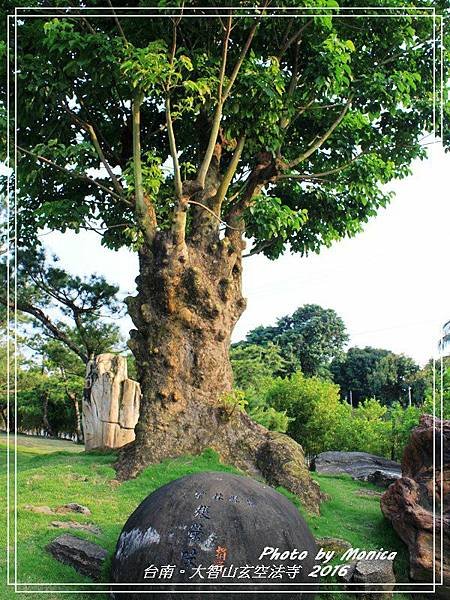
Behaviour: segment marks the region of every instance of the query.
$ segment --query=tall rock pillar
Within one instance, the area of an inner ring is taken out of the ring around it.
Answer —
[[[119,448],[135,439],[134,429],[138,419],[141,393],[139,383],[128,378],[126,358],[110,353],[106,353],[97,356],[87,364],[86,387],[83,402],[83,425],[86,450]]]

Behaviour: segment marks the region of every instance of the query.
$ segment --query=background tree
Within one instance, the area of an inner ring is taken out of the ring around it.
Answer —
[[[10,390],[15,390],[12,378],[17,376],[17,416],[15,412],[15,402],[9,402],[9,427],[12,432],[17,425],[17,431],[52,436],[64,435],[74,437],[81,442],[83,438],[80,409],[84,385],[85,365],[78,357],[60,342],[46,338],[38,334],[23,339],[19,336],[18,352],[12,346],[10,353]],[[7,363],[6,342],[1,342],[0,347],[1,368],[0,373],[0,426],[6,429],[8,424],[7,413],[8,402],[7,385]]]
[[[277,346],[291,373],[300,367],[303,373],[310,376],[327,373],[331,360],[341,356],[345,344],[348,339],[344,322],[333,309],[325,309],[317,305],[309,304],[299,308],[292,314],[278,319],[276,325],[266,327],[260,326],[250,331],[246,337],[246,343],[261,345],[266,345],[269,341]]]
[[[6,261],[1,262],[0,269],[3,284],[0,296],[0,302],[4,310],[8,301],[13,311],[17,305],[17,310],[24,315],[31,317],[31,324],[46,336],[62,343],[81,360],[85,363],[93,356],[117,347],[120,341],[120,331],[116,324],[109,322],[112,316],[120,317],[122,308],[116,297],[119,287],[108,284],[102,276],[93,275],[83,279],[67,272],[59,266],[57,256],[48,261],[42,248],[20,252],[18,257],[17,278],[20,283],[17,289],[17,298],[13,297],[13,287],[9,300],[6,294]]]
[[[11,310],[18,309],[20,334],[19,345],[24,355],[33,355],[28,376],[22,368],[20,376],[24,379],[19,396],[19,426],[31,429],[42,429],[51,435],[58,431],[76,434],[78,441],[83,439],[81,420],[81,402],[87,361],[96,354],[120,349],[121,337],[118,325],[110,322],[111,317],[119,318],[123,310],[116,297],[118,288],[107,283],[103,277],[95,275],[83,279],[68,273],[59,266],[56,257],[49,262],[41,249],[19,252],[17,275],[20,282],[16,299],[7,297],[5,284],[0,294],[1,316],[5,320],[7,304],[9,300]],[[2,282],[6,284],[6,265],[4,260],[0,266]],[[61,409],[61,418],[58,422],[57,408]],[[69,426],[67,422],[70,417],[74,421]],[[53,417],[49,418],[49,410],[53,410]],[[67,403],[73,405],[69,409]]]
[[[100,232],[110,249],[127,245],[139,252],[140,270],[137,295],[126,302],[135,326],[129,344],[136,360],[143,396],[135,444],[121,454],[119,477],[131,477],[151,461],[212,446],[232,461],[249,460],[256,446],[248,446],[250,424],[244,419],[220,424],[217,400],[232,387],[228,353],[231,331],[246,305],[241,292],[243,237],[253,238],[252,254],[261,252],[274,259],[287,248],[304,255],[358,231],[392,197],[384,185],[394,178],[407,176],[412,161],[427,154],[422,139],[433,128],[433,54],[439,55],[432,19],[417,18],[398,1],[403,16],[363,19],[349,11],[346,18],[333,18],[339,7],[324,1],[326,15],[265,18],[278,11],[264,6],[221,11],[219,16],[206,19],[195,1],[169,7],[171,18],[91,18],[81,10],[81,18],[18,18],[18,59],[17,134],[18,138],[19,244],[29,243],[43,226],[58,230],[90,228]],[[258,429],[262,444],[267,434]],[[419,6],[437,6],[425,0]],[[104,5],[92,0],[86,6]]]
[[[398,355],[387,350],[369,347],[361,348],[354,347],[349,349],[342,358],[333,361],[330,368],[334,381],[340,386],[342,397],[350,401],[350,391],[355,407],[361,400],[374,397],[387,405],[397,402],[407,405],[409,401],[409,392],[407,388],[411,387],[411,399],[416,404],[422,403],[424,396],[424,380],[419,371],[419,367],[411,358],[404,355]]]
[[[76,355],[63,343],[52,339],[43,342],[39,350],[45,358],[45,363],[47,370],[53,377],[58,379],[58,387],[63,390],[68,403],[72,405],[70,412],[74,417],[70,430],[75,429],[76,437],[78,442],[83,441],[83,435],[81,415],[82,412],[81,405],[85,384],[86,367],[83,361]]]
[[[446,357],[448,361],[444,361],[443,367],[442,380],[441,379],[440,367],[438,363],[436,378],[436,391],[435,400],[433,403],[433,386],[432,379],[427,389],[423,412],[430,414],[436,414],[439,418],[450,419],[450,357]],[[442,408],[441,405],[441,382],[442,384]]]

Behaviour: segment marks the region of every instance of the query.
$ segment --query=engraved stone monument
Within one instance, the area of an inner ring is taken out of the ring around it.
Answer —
[[[180,478],[162,487],[147,497],[128,519],[119,538],[112,564],[112,581],[123,586],[112,588],[112,597],[123,600],[154,598],[154,590],[165,591],[164,597],[178,598],[180,592],[189,593],[190,600],[205,597],[204,592],[221,590],[227,599],[242,599],[242,592],[258,591],[258,599],[273,598],[273,592],[283,590],[283,598],[313,598],[314,585],[319,583],[319,579],[311,576],[317,551],[315,541],[297,508],[287,498],[270,487],[249,478],[221,472],[204,472]],[[114,589],[121,589],[123,593],[114,595]],[[310,593],[302,594],[307,589]]]

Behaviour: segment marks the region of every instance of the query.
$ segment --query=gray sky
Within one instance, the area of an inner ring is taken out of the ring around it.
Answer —
[[[306,258],[287,254],[275,262],[256,256],[244,260],[244,289],[248,302],[248,308],[235,328],[234,341],[243,338],[246,332],[257,325],[274,323],[276,318],[292,312],[304,303],[316,303],[326,308],[333,308],[344,319],[350,335],[350,346],[376,346],[407,354],[423,364],[435,352],[441,326],[450,319],[449,238],[450,213],[449,188],[450,154],[445,156],[440,144],[430,146],[430,159],[414,163],[412,176],[387,186],[397,192],[394,201],[366,225],[364,231],[353,239],[343,240],[315,255]],[[110,281],[119,284],[122,294],[133,293],[137,267],[136,256],[124,249],[117,252],[109,251],[100,245],[100,237],[93,232],[84,232],[78,235],[53,233],[42,238],[48,250],[60,256],[62,266],[78,274],[102,273]],[[127,319],[121,324],[126,335],[132,323]]]

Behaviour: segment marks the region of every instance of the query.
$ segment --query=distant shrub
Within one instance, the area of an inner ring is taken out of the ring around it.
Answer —
[[[389,412],[389,417],[392,429],[391,433],[392,447],[391,455],[394,460],[401,461],[405,447],[408,443],[412,429],[419,424],[420,415],[424,412],[421,408],[413,406],[404,408],[399,403],[395,403],[391,408]]]
[[[285,411],[288,417],[292,419],[289,423],[287,433],[302,445],[307,454],[314,455],[332,447],[334,442],[334,431],[340,420],[345,418],[350,409],[339,401],[339,387],[331,382],[317,377],[306,377],[298,370],[290,378],[282,379],[277,377],[267,389],[264,396],[265,404],[279,411]]]
[[[241,389],[248,389],[256,386],[260,386],[262,380],[282,374],[285,366],[285,361],[281,356],[279,348],[270,342],[263,346],[251,344],[232,347],[230,351],[230,357],[233,373],[235,387]]]
[[[343,451],[360,451],[387,457],[391,456],[391,424],[387,418],[388,409],[377,400],[373,398],[361,402],[354,410],[350,409],[350,413],[347,418],[339,422],[336,426],[334,434],[335,438],[335,449]]]
[[[246,390],[247,406],[247,412],[254,421],[264,426],[269,430],[286,433],[290,423],[293,419],[288,416],[286,410],[277,410],[272,406],[268,406],[265,400],[265,393],[273,383],[273,379],[267,378],[260,381],[260,386]]]

